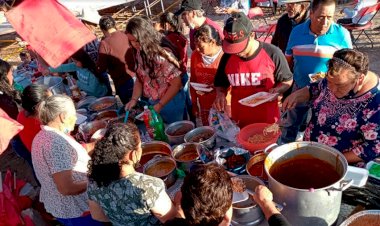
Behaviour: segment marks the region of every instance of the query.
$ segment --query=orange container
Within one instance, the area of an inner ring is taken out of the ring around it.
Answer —
[[[276,142],[279,136],[280,136],[280,132],[276,133],[270,133],[266,135],[266,137],[265,142],[252,143],[248,142],[248,140],[251,136],[256,135],[262,135],[263,133],[264,128],[265,128],[271,125],[272,124],[264,123],[256,123],[248,125],[247,126],[240,130],[240,132],[237,137],[237,142],[242,145],[244,149],[249,150],[253,155],[255,151],[264,149],[271,144]]]

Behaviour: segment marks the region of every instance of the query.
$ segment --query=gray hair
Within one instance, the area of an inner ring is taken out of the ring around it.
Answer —
[[[71,98],[65,95],[61,95],[57,94],[58,95],[54,95],[47,98],[39,104],[38,111],[38,116],[40,120],[43,125],[46,125],[54,120],[61,114],[75,114],[75,106]]]

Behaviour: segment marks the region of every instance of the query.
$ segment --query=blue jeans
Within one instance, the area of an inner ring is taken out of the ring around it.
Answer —
[[[162,109],[160,113],[161,116],[164,122],[164,123],[168,124],[179,121],[183,120],[184,115],[186,107],[185,106],[186,99],[184,90],[182,89],[181,88],[174,98],[168,102]],[[159,102],[159,100],[153,101],[149,100],[149,105],[153,105]]]
[[[92,219],[91,215],[87,215],[87,216],[75,218],[70,218],[66,219],[60,218],[56,218],[59,222],[65,226],[102,226],[104,225],[100,222]]]
[[[131,97],[132,97],[134,84],[134,80],[132,78],[128,80],[128,81],[121,85],[116,88],[116,93],[120,98],[123,103],[124,104],[128,103]]]
[[[185,72],[182,76],[181,80],[182,82],[183,88],[185,95],[185,104],[186,110],[185,110],[183,119],[186,120],[190,120],[196,124],[196,119],[194,115],[192,113],[192,103],[190,94],[189,89],[189,75],[186,73]]]
[[[282,134],[278,141],[279,144],[284,144],[288,143],[293,142],[295,141],[301,125],[306,120],[309,108],[310,107],[306,104],[300,104],[302,105],[297,105],[295,108],[287,110],[287,114],[286,116],[281,122],[282,129],[281,130]]]

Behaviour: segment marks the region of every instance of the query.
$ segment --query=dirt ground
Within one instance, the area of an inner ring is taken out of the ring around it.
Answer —
[[[359,50],[368,54],[370,63],[370,70],[375,72],[376,74],[380,75],[380,12],[375,17],[373,21],[373,30],[367,32],[372,40],[373,40],[374,44],[373,49],[371,44],[363,33],[358,40],[358,50]],[[269,23],[276,22],[279,17],[285,12],[283,10],[279,12],[274,16],[270,15],[270,11],[265,11],[267,14],[266,18]],[[335,21],[343,17],[343,15],[339,13],[344,7],[349,7],[350,3],[344,4],[338,4],[337,9],[336,7]],[[209,10],[209,17],[217,22],[223,27],[223,20],[224,16],[217,15],[213,13]],[[264,24],[263,20],[253,20],[254,26],[256,26]],[[359,32],[353,32],[355,39]]]

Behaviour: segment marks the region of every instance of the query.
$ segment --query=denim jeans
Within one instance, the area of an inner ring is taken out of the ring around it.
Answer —
[[[162,109],[160,113],[161,116],[164,122],[164,123],[168,124],[179,121],[183,120],[184,115],[186,107],[185,108],[186,100],[185,93],[183,89],[180,89],[179,91],[173,99],[168,102]],[[159,100],[153,101],[149,100],[149,105],[153,105],[159,102]]]
[[[134,84],[134,79],[131,78],[131,79],[126,82],[123,84],[117,87],[116,92],[117,96],[118,94],[120,98],[123,103],[124,104],[128,103],[131,97],[132,97]]]
[[[104,225],[100,222],[92,219],[91,215],[89,215],[85,216],[76,218],[69,218],[65,219],[61,218],[56,218],[59,222],[65,226],[102,226]]]
[[[183,119],[186,120],[190,120],[194,123],[196,123],[196,119],[192,112],[192,104],[189,87],[189,77],[188,73],[184,73],[182,76],[181,80],[182,82],[183,88],[185,95],[185,105],[186,109],[185,110]]]

